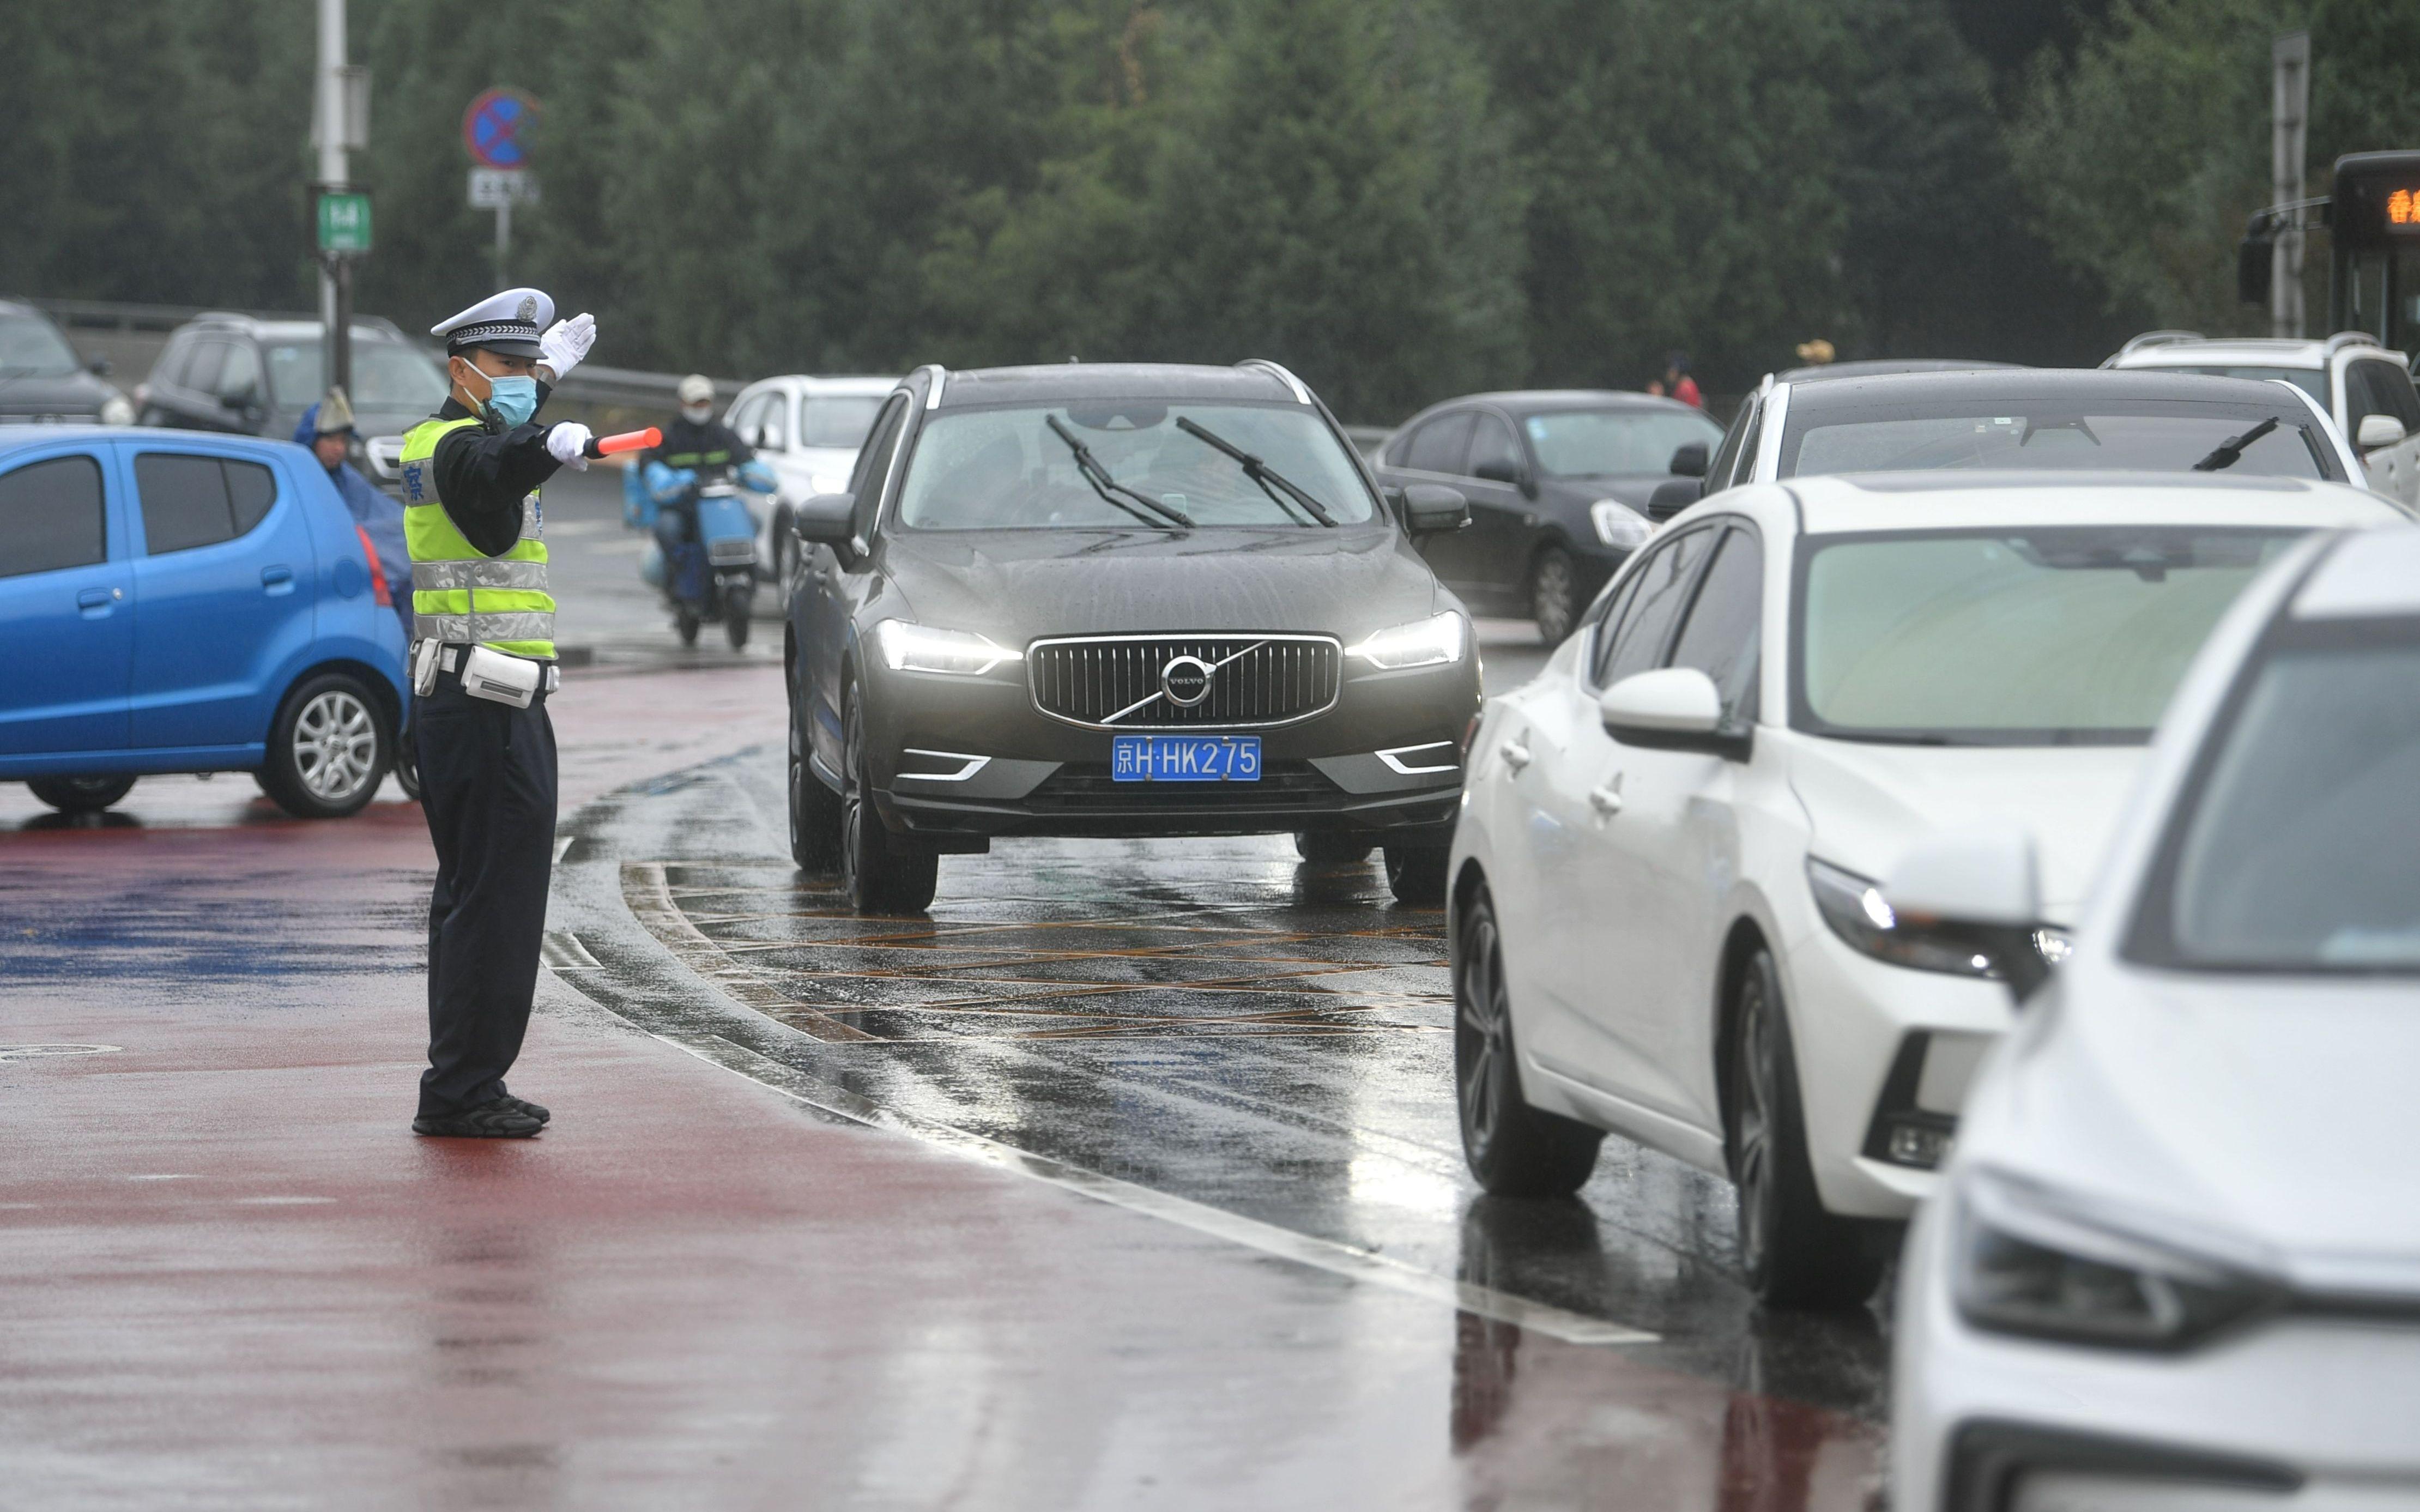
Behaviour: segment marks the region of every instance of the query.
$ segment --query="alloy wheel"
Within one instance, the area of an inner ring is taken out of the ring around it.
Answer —
[[[1534,570],[1531,595],[1533,615],[1543,638],[1550,646],[1559,645],[1570,632],[1575,614],[1573,566],[1569,556],[1559,548],[1549,550],[1541,556]]]
[[[292,740],[293,764],[304,787],[316,799],[339,804],[357,795],[378,773],[378,731],[371,711],[356,694],[342,689],[329,689],[313,696],[295,720]]]
[[[1457,1034],[1461,1076],[1460,1097],[1466,1137],[1473,1149],[1483,1150],[1494,1141],[1501,1119],[1500,1077],[1506,1054],[1509,1018],[1496,926],[1483,912],[1466,927],[1460,980],[1457,984]]]
[[[1738,1192],[1739,1242],[1744,1261],[1754,1272],[1769,1244],[1773,1187],[1772,1111],[1777,1102],[1773,1078],[1770,1007],[1761,976],[1750,973],[1743,989],[1738,1031],[1738,1074],[1734,1077],[1735,1129],[1735,1184]]]

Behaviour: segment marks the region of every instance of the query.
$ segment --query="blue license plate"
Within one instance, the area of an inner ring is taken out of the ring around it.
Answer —
[[[1205,737],[1137,735],[1114,737],[1111,766],[1114,779],[1123,782],[1257,782],[1262,777],[1260,738],[1249,736],[1213,736]]]

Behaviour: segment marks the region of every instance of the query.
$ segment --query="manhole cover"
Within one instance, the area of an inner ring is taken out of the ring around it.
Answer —
[[[0,1045],[0,1062],[25,1060],[42,1057],[88,1055],[120,1052],[124,1047],[98,1044],[19,1044],[15,1045]]]

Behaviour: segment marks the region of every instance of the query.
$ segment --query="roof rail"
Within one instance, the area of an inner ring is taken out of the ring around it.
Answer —
[[[1311,395],[1306,386],[1283,366],[1270,359],[1248,358],[1235,365],[1238,368],[1264,372],[1277,379],[1292,392],[1297,402],[1308,405],[1312,402]]]
[[[2113,366],[2119,361],[2140,351],[2155,347],[2207,339],[2201,332],[2168,328],[2144,333],[2127,340],[2116,353],[2102,364],[2103,368]]]
[[[2322,351],[2331,355],[2347,347],[2358,345],[2379,347],[2383,345],[2377,336],[2368,332],[2348,330],[2334,334],[2325,338]]]

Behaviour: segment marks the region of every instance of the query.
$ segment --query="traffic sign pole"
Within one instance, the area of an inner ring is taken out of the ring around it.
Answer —
[[[318,0],[318,195],[316,205],[322,269],[323,367],[328,387],[345,387],[349,397],[351,295],[349,258],[332,246],[330,213],[334,195],[349,179],[346,70],[347,40],[347,0]],[[366,196],[359,199],[363,250],[366,251]]]

